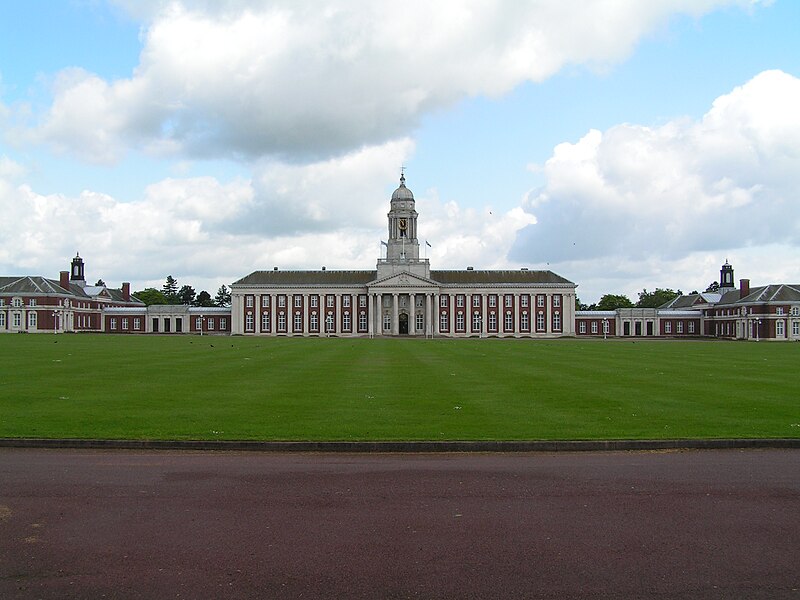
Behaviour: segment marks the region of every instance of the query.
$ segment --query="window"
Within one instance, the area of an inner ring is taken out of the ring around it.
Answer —
[[[604,320],[603,323],[603,332],[604,334],[608,334],[609,332],[609,324],[608,320]]]
[[[560,312],[555,312],[557,313],[554,313],[552,318],[553,322],[553,330],[556,331],[561,331],[561,317]]]
[[[784,315],[784,307],[776,307],[776,315]],[[32,301],[33,303],[33,300]]]
[[[309,319],[310,319],[309,328],[311,332],[319,332],[319,317],[318,313],[314,312],[315,313],[311,313]]]
[[[220,330],[226,330],[227,326],[227,319],[225,318],[220,318],[220,326],[219,324]]]
[[[779,319],[776,323],[776,337],[785,337],[784,321],[780,320]]]
[[[683,323],[682,321],[678,321],[676,324],[676,333],[678,334],[682,334],[683,332]]]
[[[13,327],[16,328],[20,328],[21,326],[21,314],[17,312],[13,314]]]
[[[497,314],[493,312],[488,314],[488,332],[497,332],[498,327],[497,318]]]
[[[31,328],[36,328],[37,324],[37,313],[35,312],[29,312],[28,315],[28,327]]]
[[[141,319],[137,317],[138,318],[134,318],[133,322],[134,330],[140,330],[141,328]]]
[[[367,296],[365,295],[360,295],[359,298],[359,307],[364,308],[368,307],[367,306]]]
[[[520,303],[522,308],[527,308],[529,304],[529,299],[528,295],[522,295],[520,298]]]
[[[463,311],[456,314],[456,332],[465,332],[465,320]]]
[[[591,333],[593,334],[597,334],[598,332],[598,324],[596,321],[592,321],[591,324]]]
[[[12,302],[12,306],[17,307],[21,307],[22,305],[22,299],[20,298],[13,298]]]
[[[689,321],[688,324],[688,333],[691,334],[695,333],[695,325],[694,321]]]
[[[461,294],[460,294],[456,296],[456,306],[460,308],[463,308],[465,304],[465,296]]]
[[[245,330],[249,332],[255,331],[254,330],[254,320],[253,313],[249,311],[246,315],[245,324],[246,322]]]
[[[195,326],[196,330],[201,330],[202,328],[202,317],[197,317]]]
[[[297,308],[301,308],[302,306],[302,296],[298,294],[294,295],[294,307]]]
[[[666,321],[664,325],[664,330],[666,334],[671,334],[671,323],[670,321]]]
[[[358,325],[359,331],[366,331],[367,329],[367,316],[366,312],[362,312],[360,313],[359,314],[358,321]]]
[[[5,302],[5,300],[1,298],[0,299],[0,307],[4,306]],[[59,300],[59,307],[61,304],[61,300]]]
[[[34,298],[30,298],[29,301],[29,306],[32,307],[36,306],[36,299]],[[783,313],[778,313],[781,314]]]
[[[246,299],[246,307],[248,308],[252,308],[254,304],[254,300],[253,296],[247,294]]]
[[[278,298],[278,307],[281,308],[285,308],[286,306],[286,296],[284,295],[279,295]]]
[[[416,323],[415,325],[416,331],[423,331],[424,325],[424,316],[422,313],[418,313],[415,319]]]
[[[343,308],[349,308],[350,306],[351,297],[348,295],[346,295],[342,297],[342,304]]]
[[[586,323],[582,321],[580,322],[579,323],[579,333],[584,334],[586,333]]]
[[[110,321],[110,329],[112,330],[116,330],[117,328],[117,319],[115,318],[111,318]]]
[[[327,295],[326,300],[326,306],[329,308],[334,308],[335,304],[335,296],[331,295]]]
[[[386,332],[387,331],[391,330],[391,316],[388,314],[384,314],[383,321],[383,328]]]
[[[293,324],[293,332],[302,332],[303,328],[303,320],[301,312],[297,311],[294,315]]]
[[[0,312],[0,328],[5,328],[6,324],[6,319],[5,314],[4,312]]]
[[[441,313],[440,316],[440,331],[448,331],[449,328],[448,323],[448,317],[447,313]]]
[[[529,317],[528,313],[522,313],[520,316],[520,327],[522,331],[529,331],[530,329]]]
[[[505,315],[504,328],[507,331],[513,331],[513,327],[514,323],[513,318],[513,314],[509,311],[507,311]]]
[[[553,298],[553,308],[557,308],[561,306],[561,295],[554,295]]]
[[[447,307],[448,305],[448,296],[446,295],[441,295],[440,298],[440,307]]]
[[[509,308],[513,306],[513,296],[509,294],[506,294],[504,298],[505,308]]]
[[[263,312],[261,316],[261,330],[265,332],[270,332],[270,312]]]
[[[472,330],[475,332],[479,332],[481,328],[481,317],[480,313],[476,312],[474,312],[472,318]]]
[[[347,312],[342,314],[342,330],[346,332],[350,332],[351,330],[351,317],[349,312]]]
[[[489,298],[489,307],[494,309],[497,305],[497,296],[495,295],[490,295]]]
[[[286,314],[284,313],[279,313],[278,318],[277,331],[285,333],[286,331]]]
[[[123,318],[122,321],[122,330],[128,330],[129,328],[129,322],[128,318]]]
[[[475,308],[480,308],[481,304],[481,297],[478,295],[472,295],[472,306]]]
[[[310,304],[311,308],[317,308],[318,306],[318,297],[317,295],[314,295],[310,296]]]
[[[262,308],[268,308],[270,305],[270,299],[269,295],[262,295],[261,298],[261,304]]]
[[[333,316],[329,313],[325,319],[325,322],[326,332],[335,332],[334,321]]]
[[[793,316],[800,316],[800,307],[796,306],[795,306],[791,308],[790,313]],[[2,301],[0,301],[0,305],[2,305]]]
[[[792,324],[792,333],[795,337],[796,336],[800,335],[800,321],[793,321]]]
[[[545,331],[545,319],[544,312],[540,311],[537,315],[537,319],[536,324],[537,331]]]
[[[215,327],[214,319],[213,317],[209,317],[207,321],[207,326],[209,331],[213,331]]]
[[[537,295],[537,307],[541,307],[540,308],[545,306],[545,296],[543,295]]]

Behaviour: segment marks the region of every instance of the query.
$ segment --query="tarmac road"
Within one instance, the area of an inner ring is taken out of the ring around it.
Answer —
[[[787,598],[800,600],[800,450],[495,454],[298,454],[0,449],[0,598],[624,598]]]

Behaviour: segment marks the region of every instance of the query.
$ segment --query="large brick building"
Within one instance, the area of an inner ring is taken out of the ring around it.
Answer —
[[[527,270],[477,270],[471,267],[461,270],[431,270],[428,258],[421,258],[414,196],[401,175],[399,187],[392,194],[388,216],[388,238],[385,258],[378,258],[375,270],[334,271],[323,268],[317,271],[283,271],[277,268],[254,272],[232,284],[232,333],[247,335],[315,336],[320,335],[355,336],[478,337],[483,336],[540,338],[572,336],[574,331],[575,284],[549,271]]]

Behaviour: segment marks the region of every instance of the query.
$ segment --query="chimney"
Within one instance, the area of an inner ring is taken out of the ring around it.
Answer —
[[[124,301],[129,302],[131,298],[130,291],[130,283],[128,282],[123,282],[122,285],[122,293]]]
[[[69,280],[70,278],[70,271],[60,271],[60,277],[59,286],[68,291],[70,290]]]
[[[740,279],[740,299],[746,297],[750,292],[750,279]]]

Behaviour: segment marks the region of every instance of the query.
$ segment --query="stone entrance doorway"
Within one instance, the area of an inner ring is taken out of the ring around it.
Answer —
[[[399,316],[399,335],[407,335],[409,332],[409,318],[407,314],[401,313]]]

